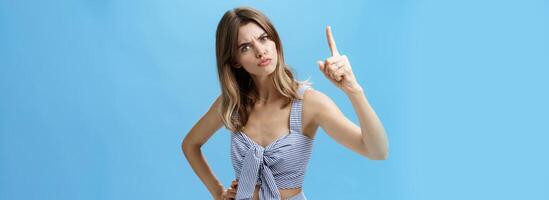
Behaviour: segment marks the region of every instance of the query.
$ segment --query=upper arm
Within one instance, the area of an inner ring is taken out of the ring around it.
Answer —
[[[192,128],[185,137],[182,143],[183,148],[193,146],[201,146],[219,129],[224,125],[221,119],[220,114],[221,96],[219,96],[214,102],[209,109]]]
[[[304,93],[307,95],[303,102],[307,103],[311,107],[314,113],[313,121],[321,127],[322,127],[327,134],[337,142],[357,153],[367,157],[368,154],[362,138],[361,128],[347,118],[340,110],[330,97],[319,91],[315,90],[309,90],[310,92]]]

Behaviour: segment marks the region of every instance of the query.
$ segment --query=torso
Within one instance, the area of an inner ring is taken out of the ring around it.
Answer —
[[[297,189],[280,189],[278,190],[280,194],[280,198],[283,200],[287,199],[299,193],[303,189],[299,188],[295,188]],[[259,200],[259,192],[260,186],[256,186],[253,196],[253,200]]]
[[[244,130],[247,136],[253,140],[258,144],[264,147],[270,144],[270,143],[283,136],[289,134],[290,130],[289,124],[289,120],[291,108],[291,104],[283,108],[281,108],[284,102],[280,101],[280,102],[267,105],[255,105],[251,112]],[[318,125],[313,120],[314,113],[312,112],[313,108],[308,107],[308,102],[306,98],[307,90],[304,96],[302,110],[302,118],[303,134],[310,138],[314,138]],[[280,197],[284,200],[301,192],[301,188],[296,188],[294,189],[279,189]],[[253,197],[254,200],[259,200],[259,186],[256,187]]]

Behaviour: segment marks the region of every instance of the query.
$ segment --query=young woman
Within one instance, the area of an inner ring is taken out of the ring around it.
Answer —
[[[214,199],[260,199],[264,200],[285,199],[306,199],[302,186],[308,161],[312,150],[312,145],[318,126],[322,127],[329,136],[344,146],[372,160],[385,160],[388,153],[388,143],[383,125],[366,99],[363,89],[356,80],[347,56],[339,54],[329,26],[325,29],[332,56],[322,61],[318,61],[319,68],[327,78],[348,96],[360,121],[360,127],[347,119],[332,100],[322,92],[312,89],[308,81],[296,81],[292,71],[284,62],[283,49],[278,33],[267,17],[253,8],[239,7],[226,12],[218,24],[216,35],[216,45],[217,67],[222,92],[205,115],[191,129],[182,142],[182,149],[193,170],[209,190]],[[215,132],[223,126],[231,131],[231,158],[236,177],[230,188],[225,189],[209,167],[200,149]]]

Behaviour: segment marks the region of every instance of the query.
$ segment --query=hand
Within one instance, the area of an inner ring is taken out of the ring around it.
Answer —
[[[352,71],[350,63],[348,59],[345,55],[340,55],[337,49],[335,41],[332,35],[331,28],[329,25],[326,29],[326,34],[328,42],[329,47],[331,51],[331,57],[327,58],[324,62],[320,61],[316,61],[320,69],[328,79],[338,87],[348,94],[362,92],[362,87],[358,83]]]
[[[230,188],[226,189],[223,189],[223,191],[221,195],[222,199],[223,200],[228,200],[235,199],[236,195],[238,182],[237,180],[233,180]]]

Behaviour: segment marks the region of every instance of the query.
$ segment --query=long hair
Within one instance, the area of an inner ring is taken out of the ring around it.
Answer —
[[[216,34],[216,56],[218,73],[222,94],[222,101],[220,111],[221,118],[226,128],[233,132],[240,131],[247,121],[254,104],[258,98],[258,91],[250,75],[243,67],[239,68],[234,67],[236,63],[238,32],[240,27],[249,23],[255,23],[264,30],[275,43],[278,54],[278,62],[274,71],[271,75],[273,83],[277,91],[283,96],[287,98],[287,102],[282,107],[289,106],[293,99],[301,99],[297,93],[298,88],[300,84],[310,84],[307,80],[302,82],[295,80],[292,70],[285,64],[282,45],[278,34],[275,28],[267,17],[262,13],[250,7],[238,7],[226,12],[221,19],[217,27]]]

